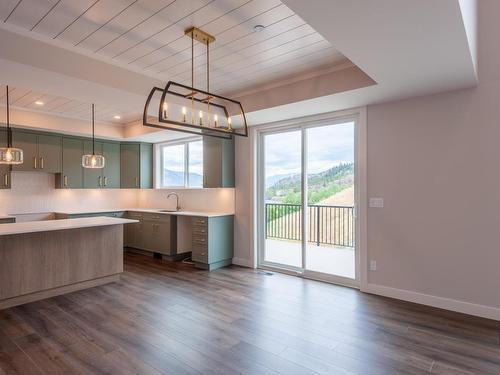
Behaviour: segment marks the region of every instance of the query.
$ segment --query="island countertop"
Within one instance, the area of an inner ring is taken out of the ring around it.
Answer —
[[[0,236],[20,234],[64,230],[80,228],[96,227],[134,223],[138,222],[137,220],[117,218],[107,217],[91,217],[89,218],[81,218],[54,220],[38,221],[14,223],[9,223],[0,225]]]

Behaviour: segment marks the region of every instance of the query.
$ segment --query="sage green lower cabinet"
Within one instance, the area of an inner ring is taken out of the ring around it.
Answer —
[[[62,154],[62,173],[56,174],[56,188],[83,188],[83,169],[82,165],[83,145],[83,140],[76,138],[63,138],[62,143],[63,147]]]
[[[174,216],[163,214],[146,213],[138,212],[129,212],[125,215],[131,219],[138,220],[139,223],[128,224],[125,228],[125,236],[124,240],[125,246],[160,254],[166,255],[168,259],[174,259],[177,252],[177,218]]]
[[[232,260],[234,251],[234,215],[210,217],[192,217],[192,260],[195,264],[195,267],[208,270],[212,270],[232,264]]]
[[[203,137],[203,187],[208,188],[235,187],[235,166],[234,162],[235,152],[233,139],[224,139],[213,137]]]
[[[148,189],[153,188],[153,148],[152,144],[136,143],[121,143],[121,160],[120,164],[121,180],[121,188],[143,188]]]

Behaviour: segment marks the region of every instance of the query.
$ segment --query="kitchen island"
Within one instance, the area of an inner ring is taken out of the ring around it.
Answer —
[[[135,220],[106,217],[84,218],[4,224],[0,225],[0,309],[112,282],[117,281],[123,270],[123,225],[138,222]]]

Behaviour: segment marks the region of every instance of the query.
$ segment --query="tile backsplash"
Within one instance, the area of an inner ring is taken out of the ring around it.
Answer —
[[[234,212],[234,189],[194,189],[160,190],[148,189],[144,190],[128,189],[55,189],[55,175],[37,172],[12,172],[12,189],[0,190],[0,213],[19,214],[52,212],[57,211],[86,209],[127,208],[169,208],[175,206],[175,199],[166,199],[168,191],[176,191],[180,196],[181,207],[185,210]]]

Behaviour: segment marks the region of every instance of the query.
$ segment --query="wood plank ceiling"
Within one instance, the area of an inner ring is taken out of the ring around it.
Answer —
[[[25,110],[39,112],[87,121],[91,122],[91,103],[87,103],[80,101],[33,91],[29,89],[9,86],[9,95],[10,107]],[[139,120],[142,115],[107,106],[96,104],[95,113],[95,117],[98,122],[112,123],[117,125],[124,124]],[[5,107],[6,103],[6,89],[5,85],[0,85],[0,107]],[[0,122],[4,122],[3,112]]]
[[[345,61],[345,57],[299,17],[278,0],[1,0],[0,5],[0,19],[6,26],[11,25],[40,35],[44,38],[61,42],[66,46],[90,56],[98,56],[116,64],[165,81],[172,80],[191,85],[191,46],[189,38],[184,36],[185,29],[196,26],[215,36],[217,41],[211,46],[210,61],[211,90],[223,94],[247,89],[258,85],[276,81]],[[195,86],[205,88],[205,46],[195,45]],[[256,25],[266,26],[260,31],[253,30]]]

